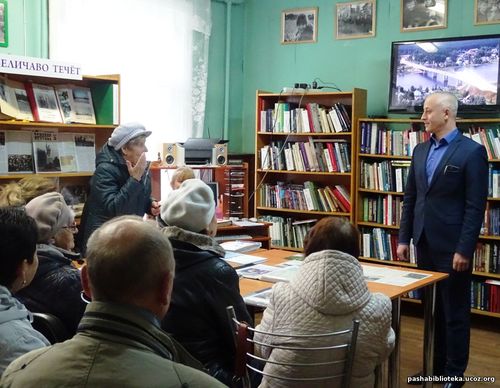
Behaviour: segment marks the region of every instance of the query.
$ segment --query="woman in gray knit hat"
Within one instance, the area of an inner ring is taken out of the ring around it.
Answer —
[[[126,215],[137,215],[142,217],[146,213],[156,216],[160,211],[158,202],[151,198],[151,181],[145,154],[147,152],[146,139],[151,133],[142,124],[136,123],[121,124],[114,130],[111,136],[96,157],[96,170],[90,182],[90,192],[83,211],[77,244],[81,252],[85,253],[86,243],[92,232],[105,222],[117,216]]]

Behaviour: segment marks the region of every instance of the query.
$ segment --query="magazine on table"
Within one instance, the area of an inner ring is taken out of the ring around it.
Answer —
[[[260,248],[261,248],[262,244],[261,242],[255,241],[248,241],[237,240],[233,241],[229,241],[221,243],[219,244],[227,251],[239,252],[241,253],[254,251]]]

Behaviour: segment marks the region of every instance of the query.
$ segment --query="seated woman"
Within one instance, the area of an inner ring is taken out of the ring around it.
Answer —
[[[73,265],[72,261],[78,259],[80,255],[70,252],[74,247],[74,235],[77,231],[74,221],[74,215],[72,211],[66,204],[62,195],[54,191],[35,198],[26,205],[26,213],[35,219],[38,229],[38,240],[37,253],[39,260],[39,266],[31,285],[16,295],[32,312],[49,313],[59,317],[71,336],[75,333],[79,322],[84,312],[86,305],[81,298],[80,294],[82,290],[79,270]]]
[[[388,357],[394,346],[395,336],[391,326],[391,300],[386,296],[378,293],[372,294],[367,287],[361,266],[357,259],[359,255],[359,232],[347,219],[328,217],[319,221],[310,231],[304,241],[305,253],[306,257],[296,277],[289,283],[278,283],[274,286],[269,305],[264,312],[262,322],[256,329],[275,333],[306,334],[317,334],[335,331],[351,327],[353,318],[359,319],[360,323],[351,386],[359,388],[374,386],[375,378],[374,371],[376,366],[381,363]],[[299,351],[266,348],[259,349],[261,353],[273,360],[288,362],[297,362],[301,356]],[[293,377],[297,370],[267,363],[264,371],[275,375]],[[263,386],[283,387],[291,384],[283,380],[263,377]],[[340,379],[313,384],[308,382],[308,387],[340,387]],[[256,334],[254,340],[278,345],[275,340],[261,334]],[[330,370],[326,370],[324,375],[329,375]],[[288,342],[285,336],[281,341]],[[312,373],[319,372],[317,367]],[[301,374],[307,372],[302,369]]]
[[[54,180],[36,175],[31,175],[14,182],[9,183],[3,186],[0,192],[0,206],[23,206],[32,199],[40,195],[50,192],[56,191],[57,188]]]
[[[196,177],[195,176],[194,172],[191,168],[187,166],[183,166],[176,169],[173,174],[171,180],[170,184],[172,189],[175,190],[179,188],[182,183],[183,182],[188,179],[192,179]]]
[[[11,295],[29,285],[38,267],[38,261],[36,253],[37,229],[35,222],[22,209],[10,207],[2,207],[0,211],[0,376],[10,362],[29,351],[49,345],[48,340],[31,326],[30,320],[32,316],[25,306]]]
[[[251,322],[251,318],[247,310],[239,291],[239,279],[234,269],[221,258],[225,255],[224,249],[208,234],[215,235],[216,230],[215,205],[211,189],[200,179],[187,179],[178,189],[171,192],[161,206],[161,218],[168,226],[162,229],[169,239],[173,247],[176,264],[176,271],[170,308],[162,323],[162,328],[173,335],[191,354],[204,364],[211,375],[227,385],[231,385],[233,375],[235,352],[233,339],[226,312],[226,306],[233,305],[238,319]]]

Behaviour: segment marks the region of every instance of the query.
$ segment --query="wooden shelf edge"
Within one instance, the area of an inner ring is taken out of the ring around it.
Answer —
[[[70,173],[39,173],[31,172],[33,173],[16,174],[0,175],[0,180],[16,179],[20,179],[31,176],[36,174],[37,175],[49,178],[56,178],[79,177],[89,177],[93,176],[93,172]]]
[[[387,195],[392,194],[390,195],[404,196],[404,192],[383,191],[371,189],[361,188],[360,188],[359,187],[358,192],[369,193],[384,195]]]
[[[371,227],[384,228],[388,229],[392,229],[396,230],[399,229],[399,225],[396,226],[392,225],[388,225],[375,223],[371,222],[359,221],[358,220],[357,225]]]
[[[259,207],[260,206],[256,207],[257,210],[266,211],[284,212],[289,213],[294,213],[309,214],[313,215],[330,216],[344,216],[349,217],[351,213],[341,212],[332,212],[310,211],[297,209],[279,208]]]
[[[284,174],[305,175],[315,175],[334,176],[332,175],[341,176],[350,176],[353,174],[350,172],[327,172],[299,171],[277,170],[271,170],[257,169],[256,171],[259,173],[263,173]]]
[[[410,156],[398,155],[391,155],[373,154],[359,153],[358,156],[360,157],[379,158],[387,159],[404,160],[411,160],[412,157]]]
[[[487,311],[482,310],[474,308],[471,308],[471,313],[473,314],[487,316],[496,318],[500,318],[500,313],[498,313]],[[400,299],[402,300],[402,301],[411,303],[420,304],[422,303],[420,299],[417,299],[404,297]]]
[[[416,268],[416,264],[408,262],[401,261],[385,260],[374,258],[361,256],[360,255],[359,260],[365,262],[369,262],[381,264],[385,264],[397,266],[407,267]]]
[[[256,133],[258,134],[256,135],[272,136],[309,136],[314,137],[321,136],[326,137],[333,136],[331,137],[342,136],[348,136],[352,135],[352,132],[298,132],[300,133],[292,132],[264,132],[260,131]]]

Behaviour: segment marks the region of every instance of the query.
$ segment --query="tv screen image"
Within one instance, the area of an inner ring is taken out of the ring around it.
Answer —
[[[427,95],[436,91],[447,91],[452,93],[459,99],[459,112],[500,111],[500,102],[498,98],[500,35],[483,36],[399,42],[393,42],[392,47],[391,80],[389,102],[389,111],[404,113],[421,112],[423,103]]]

